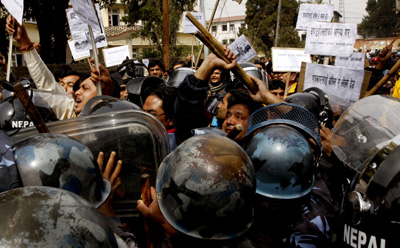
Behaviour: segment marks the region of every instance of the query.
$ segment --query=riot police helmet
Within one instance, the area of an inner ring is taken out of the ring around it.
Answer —
[[[118,99],[110,96],[102,95],[100,96],[96,96],[90,99],[87,103],[82,110],[81,115],[83,116],[100,114],[107,113],[112,111],[129,110],[141,110],[141,108],[135,104],[126,100],[122,99]]]
[[[23,186],[46,186],[64,189],[77,194],[86,199],[96,207],[100,207],[109,195],[111,186],[109,181],[103,179],[95,159],[89,148],[77,140],[61,134],[40,133],[29,137],[15,144],[13,148],[14,152],[15,161]]]
[[[179,67],[172,71],[172,72],[167,81],[167,85],[175,87],[178,87],[187,75],[193,75],[196,71],[195,69],[186,67]]]
[[[141,77],[135,78],[131,80],[127,83],[128,99],[128,101],[130,101],[134,103],[140,107],[143,107],[143,105],[146,99],[151,93],[157,89],[162,87],[165,86],[165,81],[162,79],[158,77],[152,76],[148,76],[146,77]]]
[[[0,224],[2,235],[0,242],[0,247],[110,247],[118,247],[113,232],[109,229],[103,216],[88,202],[84,199],[68,191],[56,188],[37,186],[30,186],[11,190],[0,194],[0,210],[2,214],[2,220]]]
[[[227,240],[240,236],[248,230],[253,220],[253,208],[255,193],[255,174],[254,169],[249,158],[242,148],[233,141],[225,137],[213,135],[192,136],[184,142],[173,152],[164,159],[159,169],[156,182],[157,200],[162,213],[170,225],[182,233],[192,237],[204,240]]]
[[[246,151],[250,158],[256,171],[257,193],[264,196],[275,199],[294,199],[299,198],[309,193],[314,185],[314,172],[315,166],[313,153],[307,139],[298,131],[294,128],[284,125],[278,124],[264,127],[257,132],[251,139],[246,147]]]

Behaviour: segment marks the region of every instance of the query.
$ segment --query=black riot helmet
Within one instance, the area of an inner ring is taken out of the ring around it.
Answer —
[[[162,79],[158,77],[152,76],[149,76],[145,77],[141,77],[135,78],[131,80],[127,83],[127,90],[129,94],[128,97],[128,101],[132,102],[142,108],[145,101],[148,96],[157,89],[162,87],[165,86],[165,81]]]
[[[68,191],[56,188],[32,186],[15,189],[0,194],[0,208],[2,219],[0,223],[0,227],[2,231],[0,242],[0,247],[105,247],[109,248],[114,247],[118,247],[114,234],[108,227],[104,218],[91,204],[84,199]]]
[[[15,144],[13,148],[14,151],[15,161],[23,186],[46,186],[64,189],[76,193],[91,203],[96,207],[100,207],[107,198],[110,192],[111,186],[109,182],[103,179],[95,159],[89,148],[77,140],[64,135],[59,134],[41,133],[30,137]]]
[[[184,78],[188,75],[193,75],[196,71],[196,70],[191,68],[185,67],[179,67],[172,71],[167,81],[167,85],[169,86],[178,87],[181,82],[183,82]]]
[[[251,139],[246,148],[246,152],[250,158],[256,171],[257,193],[264,196],[275,199],[294,199],[299,198],[309,193],[314,185],[314,169],[316,168],[312,151],[307,139],[297,130],[289,126],[279,124],[277,125],[271,125],[261,128]]]
[[[254,169],[249,158],[240,146],[233,141],[225,137],[214,135],[201,135],[192,137],[184,142],[173,152],[164,159],[158,171],[156,183],[157,199],[162,213],[170,225],[182,233],[189,236],[205,240],[227,240],[240,236],[249,229],[253,219],[253,208],[255,192],[255,176]]]
[[[129,110],[141,110],[141,108],[135,104],[126,100],[122,99],[118,99],[110,96],[102,95],[100,96],[96,96],[90,99],[84,107],[81,112],[81,116],[83,116],[99,114],[107,113],[112,111]]]
[[[313,87],[306,89],[301,93],[296,93],[286,98],[285,101],[302,107],[308,110],[315,115],[321,124],[329,128],[333,128],[333,112],[329,103],[328,97],[325,92],[320,89],[316,87]]]

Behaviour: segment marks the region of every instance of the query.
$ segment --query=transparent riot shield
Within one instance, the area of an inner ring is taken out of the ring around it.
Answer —
[[[103,151],[105,155],[105,162],[107,161],[111,152],[116,150],[117,154],[117,159],[124,161],[120,175],[123,183],[115,194],[113,203],[117,214],[122,220],[128,223],[134,222],[132,218],[138,217],[139,213],[136,208],[137,200],[140,199],[141,191],[140,178],[142,174],[150,174],[151,184],[154,185],[158,167],[161,163],[163,159],[169,152],[169,141],[167,132],[162,124],[153,116],[141,110],[124,110],[120,111],[112,112],[102,114],[85,116],[67,120],[51,122],[47,125],[51,133],[65,134],[80,141],[90,148],[96,159],[99,152]],[[22,130],[17,134],[11,137],[13,145],[34,134],[38,133],[35,127]]]
[[[351,105],[341,116],[335,125],[332,137],[332,143],[333,149],[337,157],[348,166],[361,173],[364,168],[365,161],[373,157],[380,148],[389,143],[393,139],[400,134],[400,99],[381,95],[375,95],[360,100]]]

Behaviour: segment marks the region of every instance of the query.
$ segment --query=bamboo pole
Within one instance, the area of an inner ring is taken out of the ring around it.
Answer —
[[[398,60],[394,66],[390,69],[389,73],[386,74],[376,85],[365,94],[365,98],[366,97],[373,95],[388,79],[396,73],[396,72],[400,67],[400,60]]]

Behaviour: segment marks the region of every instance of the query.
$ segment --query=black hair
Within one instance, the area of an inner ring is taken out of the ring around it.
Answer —
[[[232,95],[230,95],[227,100],[228,100],[228,109],[235,105],[239,104],[243,105],[247,107],[249,111],[249,114],[251,114],[255,111],[263,106],[262,104],[254,101],[250,96],[247,90],[241,89],[234,89],[228,92]]]
[[[265,63],[259,61],[255,61],[254,64],[257,65],[257,64],[262,66],[263,69],[265,69]]]
[[[177,89],[176,87],[168,86],[164,86],[162,87],[157,89],[149,95],[154,95],[161,99],[163,101],[162,106],[163,109],[165,113],[165,119],[173,119],[174,115],[174,105],[177,94]]]
[[[90,73],[87,73],[83,75],[74,83],[73,90],[74,92],[78,91],[80,87],[80,84],[86,79],[90,77]]]
[[[148,67],[149,71],[151,67],[154,67],[158,65],[164,73],[165,69],[165,67],[164,66],[160,60],[151,60],[149,63]]]
[[[187,62],[184,61],[184,60],[180,60],[174,63],[173,64],[171,68],[171,69],[176,65],[180,65],[181,64],[184,66],[182,67],[187,67]]]
[[[80,86],[81,83],[88,78],[90,78],[91,74],[92,73],[85,73],[76,81],[73,87],[73,91],[75,92],[79,90]],[[113,86],[113,91],[112,96],[116,98],[120,98],[120,87],[117,81],[112,78],[111,78]],[[91,82],[93,83],[92,80]]]
[[[273,81],[269,82],[269,90],[275,90],[281,88],[279,89],[285,90],[285,83],[284,83],[280,80],[271,80]]]

